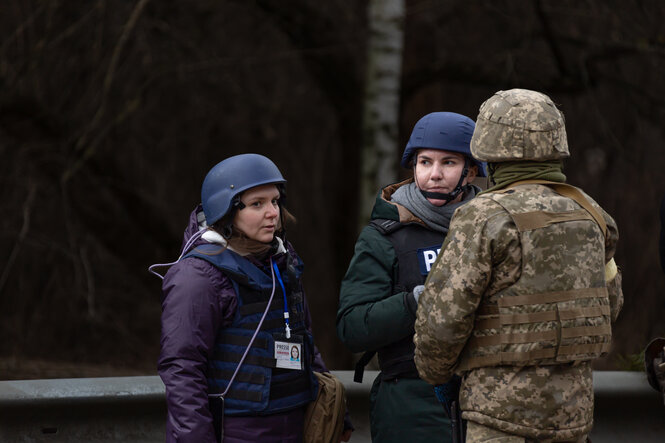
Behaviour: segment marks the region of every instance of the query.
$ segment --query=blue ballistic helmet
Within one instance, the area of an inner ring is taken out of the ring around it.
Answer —
[[[478,176],[486,177],[485,163],[477,160],[471,155],[470,143],[475,127],[474,121],[467,117],[453,112],[433,112],[422,117],[415,125],[402,157],[401,166],[408,169],[417,149],[435,149],[461,153],[467,157],[473,165],[478,166]]]
[[[203,182],[201,190],[201,200],[206,221],[209,226],[218,221],[228,213],[232,207],[234,198],[244,191],[257,186],[269,184],[282,184],[286,182],[276,165],[267,157],[257,154],[250,153],[233,156],[226,159],[215,165],[207,174]]]

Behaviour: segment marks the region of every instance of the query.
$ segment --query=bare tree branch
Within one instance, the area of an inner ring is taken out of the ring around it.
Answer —
[[[103,83],[101,100],[98,108],[87,128],[77,141],[75,145],[75,152],[82,150],[87,144],[91,133],[97,129],[106,111],[108,96],[112,85],[122,52],[140,16],[150,0],[139,0],[132,12],[115,46]],[[61,181],[66,182],[76,173],[83,163],[95,153],[99,143],[94,143],[86,147],[84,155],[77,160],[73,166],[64,171]]]
[[[22,245],[29,231],[32,207],[37,191],[37,187],[35,184],[31,184],[29,188],[28,193],[23,206],[23,222],[9,257],[0,277],[0,293],[1,293],[8,278],[14,263]]]

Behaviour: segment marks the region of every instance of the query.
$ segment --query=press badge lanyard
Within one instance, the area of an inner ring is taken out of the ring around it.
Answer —
[[[276,263],[272,262],[272,266],[274,270],[274,274],[276,275],[282,289],[284,304],[284,309],[285,329],[285,335],[287,339],[291,339],[291,333],[289,319],[289,314],[287,298],[286,294],[285,287],[282,280],[281,275],[277,266]],[[273,285],[274,283],[274,277],[273,279]]]

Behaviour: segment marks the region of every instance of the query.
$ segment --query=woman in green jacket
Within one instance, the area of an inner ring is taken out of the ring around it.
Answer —
[[[414,353],[413,336],[417,302],[426,277],[439,252],[455,209],[472,199],[481,189],[469,183],[477,176],[485,176],[484,165],[471,157],[469,144],[476,124],[468,117],[449,112],[434,112],[426,115],[416,123],[401,160],[401,166],[413,169],[413,177],[405,181],[387,186],[378,193],[369,225],[363,229],[355,245],[355,252],[341,286],[340,301],[337,317],[337,334],[352,352],[365,352],[356,369],[356,378],[361,380],[363,367],[377,353],[381,372],[374,382],[370,395],[371,409],[370,415],[372,442],[411,442],[450,441],[450,424],[434,394],[433,387],[419,378],[413,359]]]

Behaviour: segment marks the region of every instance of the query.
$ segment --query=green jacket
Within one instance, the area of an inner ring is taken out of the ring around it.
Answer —
[[[362,230],[356,243],[354,255],[341,285],[340,302],[337,317],[337,329],[339,337],[352,352],[373,351],[407,338],[413,335],[417,304],[411,292],[393,292],[399,273],[397,256],[391,241],[370,224]],[[370,417],[372,441],[376,443],[395,443],[407,441],[411,443],[447,442],[451,441],[449,420],[445,417],[442,406],[435,397],[433,387],[419,378],[392,378],[388,380],[380,375],[375,379],[370,395]],[[414,223],[428,229],[423,222],[402,206],[389,202],[392,192],[411,180],[389,186],[379,192],[371,216],[371,220],[382,219],[394,220],[405,224]]]
[[[337,314],[337,330],[339,338],[353,352],[372,351],[413,334],[417,304],[411,292],[392,292],[398,269],[397,258],[392,243],[374,227],[366,226],[361,232],[355,246],[354,254],[341,285],[339,308]],[[425,224],[403,207],[389,202],[390,195],[407,181],[388,186],[377,195],[376,202],[371,215],[371,219],[386,219],[409,223],[416,223]]]

